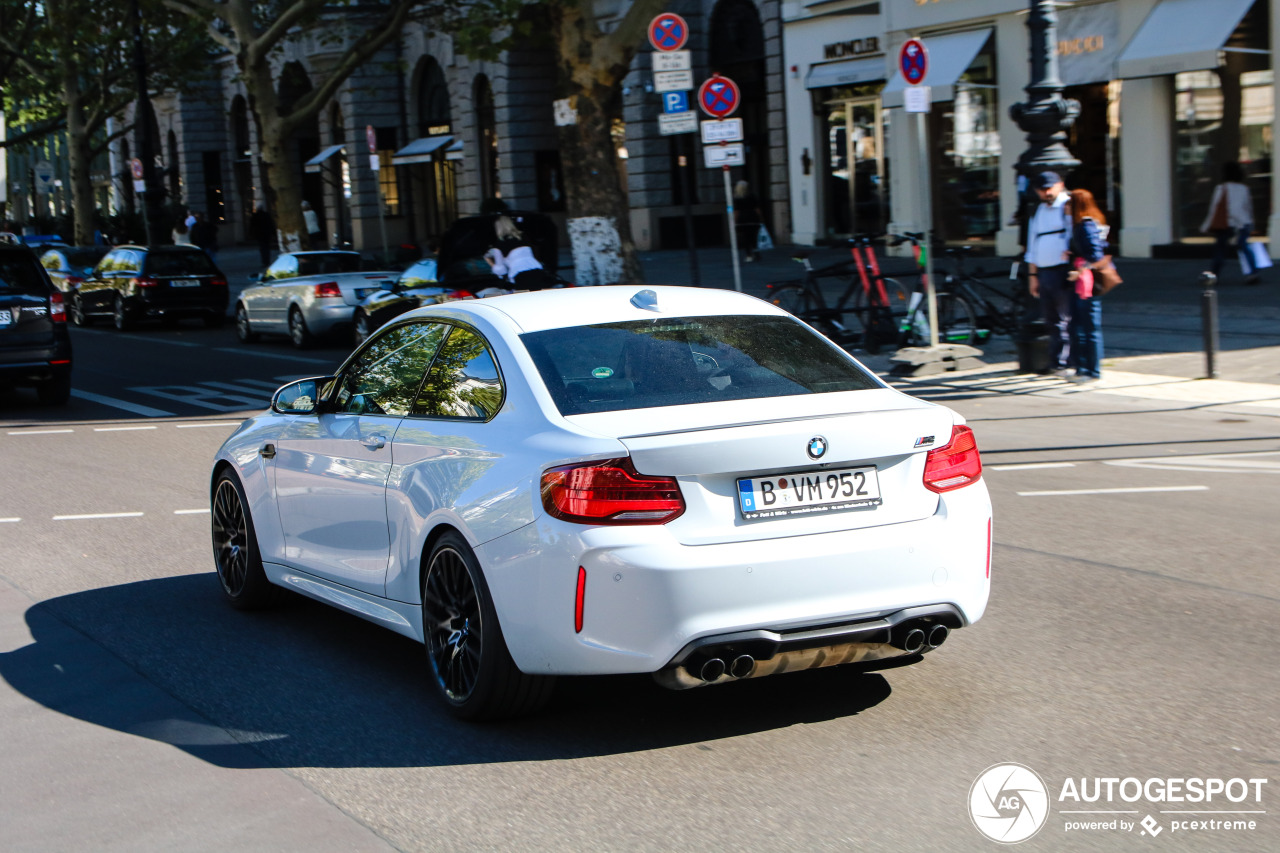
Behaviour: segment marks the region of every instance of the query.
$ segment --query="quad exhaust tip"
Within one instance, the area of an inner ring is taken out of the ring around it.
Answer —
[[[949,635],[949,628],[945,625],[940,623],[932,626],[928,632],[927,643],[930,650],[935,649],[942,645]]]
[[[717,658],[713,658],[708,660],[703,664],[699,673],[700,678],[706,682],[711,682],[721,677],[726,672],[726,665],[723,659]]]
[[[748,677],[754,672],[756,664],[755,660],[752,656],[743,654],[737,657],[733,660],[728,670],[732,676],[739,679]]]

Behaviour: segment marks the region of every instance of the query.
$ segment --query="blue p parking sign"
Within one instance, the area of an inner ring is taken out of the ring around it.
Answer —
[[[688,91],[673,91],[663,93],[662,98],[663,111],[667,114],[686,112],[689,110]]]

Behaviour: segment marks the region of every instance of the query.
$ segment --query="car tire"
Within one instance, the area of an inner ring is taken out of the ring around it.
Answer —
[[[314,340],[313,336],[308,328],[300,310],[295,306],[290,311],[288,318],[288,331],[290,339],[295,348],[302,349],[310,348]]]
[[[357,311],[354,320],[353,329],[354,344],[357,346],[361,345],[371,335],[370,323],[370,319],[366,313],[362,311]]]
[[[256,534],[245,494],[237,476],[230,469],[222,471],[215,484],[211,504],[211,529],[215,567],[225,598],[233,607],[243,610],[256,610],[271,606],[279,600],[281,590],[267,579],[256,540]]]
[[[134,321],[127,310],[123,296],[117,295],[114,302],[113,307],[112,321],[115,328],[119,331],[127,331],[134,327]]]
[[[430,552],[422,584],[423,626],[430,680],[454,717],[470,720],[495,719],[532,713],[549,702],[555,678],[522,673],[515,664],[506,646],[488,587],[476,557],[459,533],[451,531],[441,536]]]
[[[240,342],[245,343],[253,343],[259,341],[259,334],[252,331],[248,315],[247,310],[243,304],[238,304],[235,313],[235,321],[237,336]]]
[[[72,324],[78,327],[86,327],[92,324],[91,318],[85,313],[83,302],[79,294],[76,294],[71,297],[69,309],[69,318]]]
[[[36,390],[39,402],[43,405],[50,406],[66,405],[71,395],[71,380],[69,375],[55,377],[41,382],[36,386]]]

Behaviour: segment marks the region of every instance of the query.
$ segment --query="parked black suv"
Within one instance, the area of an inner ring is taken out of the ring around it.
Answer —
[[[28,246],[0,240],[0,385],[17,385],[34,386],[42,403],[49,405],[62,405],[70,397],[72,356],[63,295],[51,282],[36,255]]]
[[[189,246],[171,246],[149,247],[127,245],[115,247],[100,260],[91,276],[80,284],[70,303],[69,310],[72,322],[78,325],[87,325],[99,316],[109,318],[117,329],[126,330],[142,318],[162,318],[174,320],[186,317],[199,317],[209,326],[219,326],[225,321],[229,297],[226,277],[202,249]]]

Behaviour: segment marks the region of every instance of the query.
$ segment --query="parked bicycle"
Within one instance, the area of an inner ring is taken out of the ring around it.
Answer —
[[[883,344],[897,345],[908,310],[910,291],[895,279],[884,276],[880,269],[873,238],[869,235],[858,235],[850,240],[851,260],[816,269],[812,266],[810,252],[796,252],[792,259],[804,265],[804,279],[769,283],[769,301],[808,323],[841,346],[860,346],[867,352],[875,354]],[[844,289],[833,303],[828,303],[823,293],[823,279],[833,279]],[[919,235],[888,235],[897,245],[906,240],[918,240]]]
[[[969,246],[946,249],[945,254],[954,260],[954,271],[942,277],[937,288],[937,313],[938,339],[940,343],[974,344],[993,334],[1016,336],[1031,307],[1031,301],[1024,282],[1016,279],[1011,290],[992,285],[982,269],[965,270],[965,259],[970,251]],[[911,294],[909,311],[902,325],[902,342],[904,346],[925,346],[929,341],[927,304],[921,291]]]

